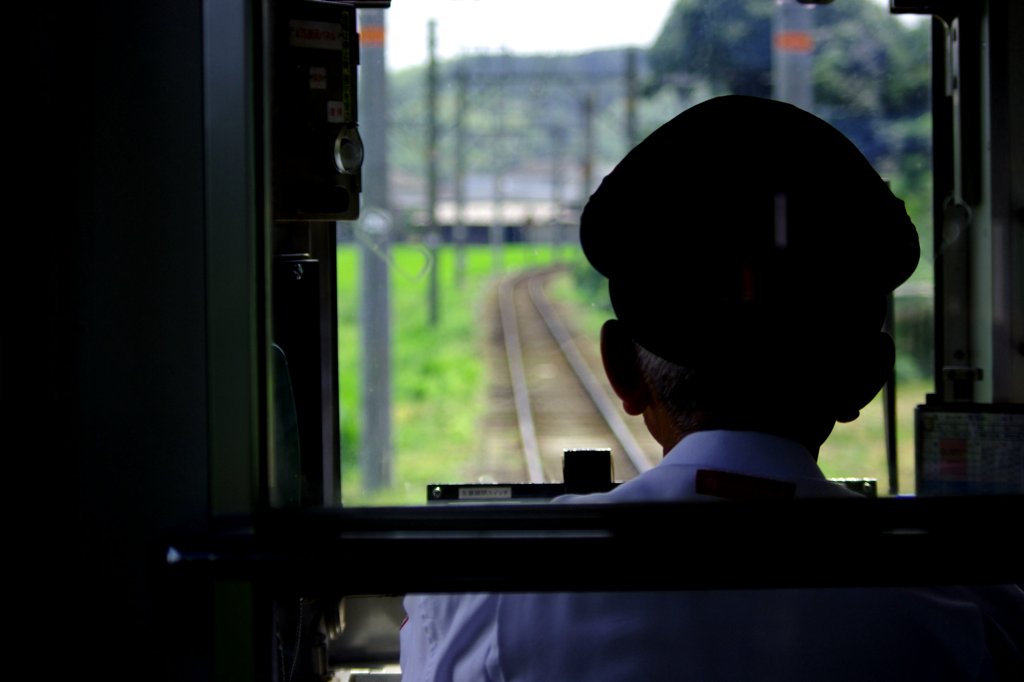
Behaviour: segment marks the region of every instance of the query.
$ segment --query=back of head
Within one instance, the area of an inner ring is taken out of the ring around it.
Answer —
[[[637,342],[661,358],[701,371],[734,390],[783,381],[793,392],[820,391],[825,377],[848,365],[851,357],[876,339],[884,319],[885,296],[913,272],[919,257],[917,234],[903,206],[855,146],[830,124],[791,105],[754,97],[730,96],[709,100],[690,108],[659,128],[629,153],[603,181],[587,203],[581,221],[581,246],[593,266],[607,278],[614,312]]]

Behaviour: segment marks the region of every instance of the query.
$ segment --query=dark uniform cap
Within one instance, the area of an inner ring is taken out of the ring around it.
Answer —
[[[741,96],[727,96],[706,101],[679,114],[640,143],[606,176],[587,204],[581,219],[581,244],[592,266],[607,278],[614,312],[640,343],[656,354],[686,366],[712,358],[799,356],[812,348],[867,332],[877,334],[884,317],[884,296],[911,275],[919,259],[918,235],[903,206],[857,148],[830,124],[793,106],[771,100]]]

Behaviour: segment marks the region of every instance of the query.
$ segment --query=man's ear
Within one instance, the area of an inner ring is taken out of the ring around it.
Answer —
[[[871,402],[891,377],[895,361],[895,346],[892,338],[884,332],[879,332],[875,337],[873,347],[865,350],[863,355],[850,363],[845,374],[844,391],[838,406],[836,420],[845,423],[850,422],[857,418],[861,409]]]
[[[633,340],[619,320],[607,320],[601,329],[601,351],[604,368],[610,383],[617,396],[622,400],[624,410],[631,415],[641,415],[651,402],[649,389],[640,370]]]

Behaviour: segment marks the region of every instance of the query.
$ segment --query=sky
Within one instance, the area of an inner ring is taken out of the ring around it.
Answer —
[[[393,0],[390,9],[385,10],[386,38],[386,58],[389,69],[399,69],[427,62],[427,23],[431,18],[437,21],[437,46],[439,57],[444,59],[472,52],[505,50],[520,54],[585,51],[597,48],[628,46],[648,47],[657,36],[675,0]]]

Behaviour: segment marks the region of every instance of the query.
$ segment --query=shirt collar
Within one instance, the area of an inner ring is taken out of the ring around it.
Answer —
[[[682,465],[704,467],[726,471],[733,471],[770,478],[806,478],[825,479],[824,475],[818,467],[811,453],[803,446],[795,441],[775,435],[751,431],[712,430],[695,432],[686,436],[667,453],[661,465]]]

